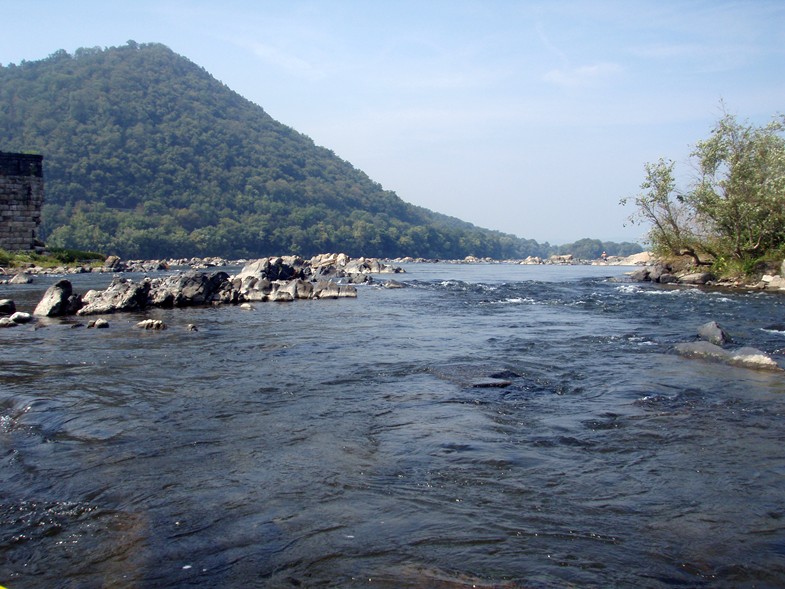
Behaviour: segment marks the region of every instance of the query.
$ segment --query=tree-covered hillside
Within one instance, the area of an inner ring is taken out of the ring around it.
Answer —
[[[44,60],[0,67],[0,150],[44,154],[46,198],[40,235],[49,245],[114,253],[129,258],[202,255],[245,257],[289,253],[304,255],[328,251],[344,251],[350,255],[446,257],[485,256],[500,258],[547,254],[548,245],[485,229],[408,204],[326,148],[316,146],[311,139],[272,119],[264,110],[226,87],[201,68],[162,45],[129,43],[123,47],[80,49],[71,55],[61,50]]]

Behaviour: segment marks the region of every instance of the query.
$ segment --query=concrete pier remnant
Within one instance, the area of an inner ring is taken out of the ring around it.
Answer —
[[[35,250],[42,246],[37,239],[37,233],[41,218],[41,210],[44,198],[43,165],[43,155],[9,153],[0,151],[0,248],[10,251]]]

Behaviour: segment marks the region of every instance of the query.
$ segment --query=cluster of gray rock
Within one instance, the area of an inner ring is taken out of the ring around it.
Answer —
[[[354,298],[358,295],[354,284],[371,282],[371,273],[394,273],[402,271],[373,259],[352,260],[343,254],[325,254],[307,261],[295,256],[264,258],[247,264],[234,277],[223,271],[206,272],[191,270],[155,278],[146,277],[138,281],[117,276],[105,290],[91,290],[82,295],[75,293],[69,280],[63,279],[49,287],[32,314],[42,317],[101,315],[122,312],[140,311],[150,307],[167,308],[219,304],[241,304],[253,302],[289,302],[298,299],[321,299]],[[162,325],[151,320],[139,326],[146,329],[163,329]],[[18,317],[7,321],[9,325],[25,322]],[[6,308],[11,310],[14,301],[8,300]]]
[[[783,370],[775,360],[768,354],[756,348],[746,346],[735,348],[727,348],[734,343],[727,331],[714,320],[701,326],[698,330],[698,341],[681,343],[675,346],[675,352],[683,357],[702,359],[748,368],[779,371]]]
[[[29,274],[25,272],[20,272],[13,275],[9,278],[0,279],[0,284],[28,284],[33,282],[33,278]]]
[[[33,318],[31,314],[25,312],[17,311],[14,301],[10,299],[0,299],[0,327],[11,327],[31,322]]]
[[[670,284],[700,286],[716,286],[736,288],[754,289],[781,292],[785,291],[785,261],[783,261],[779,269],[779,274],[776,273],[776,268],[770,267],[771,273],[763,273],[758,281],[751,281],[747,279],[736,279],[718,278],[710,272],[700,272],[676,273],[671,266],[661,263],[656,263],[641,268],[628,274],[631,280],[639,282],[650,282],[662,284]]]
[[[638,282],[651,282],[663,284],[704,285],[711,284],[717,279],[711,272],[699,272],[680,275],[673,272],[672,268],[666,265],[657,264],[651,266],[643,267],[629,274],[631,280]]]
[[[496,259],[489,257],[468,256],[462,259],[449,260],[403,257],[390,260],[394,263],[437,263],[460,264],[506,264],[529,265],[580,265],[629,266],[650,264],[653,255],[649,252],[642,252],[628,256],[608,256],[598,259],[585,259],[577,258],[570,254],[556,254],[548,257],[530,256],[523,259]]]

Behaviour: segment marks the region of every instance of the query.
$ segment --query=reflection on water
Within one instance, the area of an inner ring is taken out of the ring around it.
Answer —
[[[675,342],[693,340],[698,324],[717,319],[739,342],[773,352],[785,346],[782,333],[764,328],[785,319],[781,296],[671,289],[606,280],[623,268],[421,265],[408,267],[406,290],[361,287],[358,299],[257,305],[253,313],[234,307],[150,311],[147,315],[111,315],[109,330],[86,330],[58,320],[0,331],[0,436],[3,486],[0,501],[0,583],[12,587],[355,587],[608,587],[775,587],[785,585],[785,429],[785,377],[677,357],[669,351]],[[3,286],[0,296],[33,306],[45,285],[19,292]],[[170,328],[157,333],[134,328],[142,316],[163,319]],[[74,277],[76,290],[86,290],[94,276]]]

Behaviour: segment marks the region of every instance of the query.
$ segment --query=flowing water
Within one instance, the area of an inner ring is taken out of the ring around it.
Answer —
[[[671,351],[675,343],[694,340],[698,325],[717,319],[737,341],[776,355],[784,344],[785,301],[779,294],[686,289],[623,282],[625,268],[434,264],[406,266],[403,290],[360,286],[358,299],[257,304],[253,312],[234,307],[162,310],[108,317],[110,329],[73,328],[75,320],[52,320],[0,331],[0,583],[10,589],[196,587],[523,587],[785,587],[785,375],[681,358]],[[47,284],[0,286],[0,294],[29,312]],[[109,277],[88,275],[71,279],[78,292],[107,284]],[[146,317],[163,319],[169,328],[158,333],[133,326]]]

